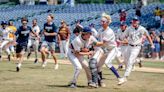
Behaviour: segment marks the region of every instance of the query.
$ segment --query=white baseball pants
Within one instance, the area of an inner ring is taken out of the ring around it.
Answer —
[[[62,56],[67,57],[68,49],[69,45],[69,41],[63,40],[62,40],[59,45],[61,57],[64,57]]]
[[[127,53],[127,58],[125,60],[126,65],[127,65],[124,75],[124,77],[128,77],[130,74],[132,70],[134,63],[135,65],[136,59],[141,49],[141,46],[137,46],[131,47],[133,46],[128,46]]]
[[[68,53],[68,57],[70,61],[74,67],[74,71],[75,69],[74,74],[72,81],[72,83],[76,83],[81,70],[82,70],[83,67],[84,69],[85,70],[88,81],[88,83],[91,79],[91,74],[90,69],[88,65],[88,63],[84,58],[83,56],[78,56],[71,52],[71,50],[69,50]]]
[[[39,44],[39,40],[31,39],[29,39],[28,42],[27,49],[29,54],[31,52],[30,47],[33,46],[35,53],[36,60],[38,57],[38,50]]]
[[[1,57],[2,53],[3,48],[11,41],[6,40],[2,41],[2,42],[0,46],[0,55]],[[10,55],[10,51],[8,46],[7,48],[5,48],[6,53],[9,55]]]

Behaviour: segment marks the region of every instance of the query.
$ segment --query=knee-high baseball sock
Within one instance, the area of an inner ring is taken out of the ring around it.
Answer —
[[[120,78],[120,76],[115,68],[112,66],[110,69],[114,74],[117,78]]]
[[[102,75],[102,71],[100,72],[98,72],[100,79],[103,79]]]

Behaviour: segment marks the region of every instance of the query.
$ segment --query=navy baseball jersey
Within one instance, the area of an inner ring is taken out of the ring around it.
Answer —
[[[49,23],[46,23],[45,22],[44,27],[45,32],[50,33],[52,33],[57,32],[57,30],[56,32],[57,28],[54,23],[48,24]],[[45,41],[50,42],[55,42],[56,40],[56,36],[45,36]]]
[[[27,28],[23,28],[23,26],[20,26],[16,32],[15,35],[18,36],[17,41],[19,43],[28,42],[30,32],[32,31],[31,28],[32,27],[27,26]]]

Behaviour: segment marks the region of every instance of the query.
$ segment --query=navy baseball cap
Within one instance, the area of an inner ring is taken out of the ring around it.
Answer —
[[[82,32],[85,33],[91,33],[92,32],[90,28],[88,27],[84,27]]]
[[[135,18],[134,16],[132,20],[137,21],[139,21],[138,17],[135,16]]]
[[[126,27],[126,22],[122,22],[120,25],[120,26],[124,26],[125,25]]]
[[[7,22],[5,21],[1,21],[1,25],[7,25]]]

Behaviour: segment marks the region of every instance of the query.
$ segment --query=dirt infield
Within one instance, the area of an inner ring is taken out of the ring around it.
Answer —
[[[135,69],[135,71],[146,72],[159,73],[164,73],[164,69],[161,68],[157,68],[145,67],[140,68],[136,66]],[[71,64],[69,60],[65,59],[60,59],[58,60],[59,64]],[[52,63],[54,61],[52,59],[48,59],[47,61]],[[31,58],[30,61],[33,60],[31,61],[35,60]],[[146,61],[149,59],[145,60]],[[41,61],[40,59],[39,61]],[[116,64],[115,66],[117,66]]]

